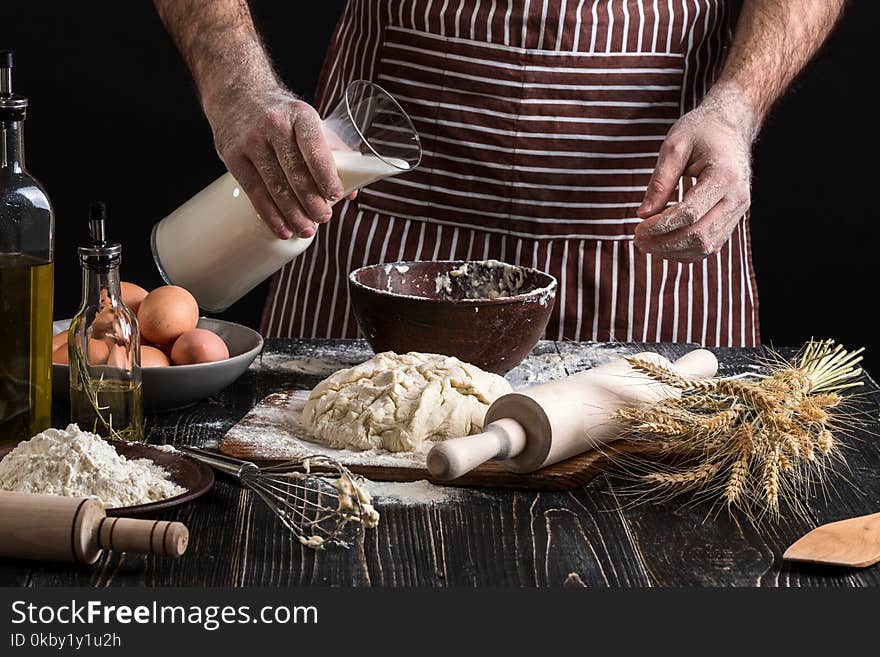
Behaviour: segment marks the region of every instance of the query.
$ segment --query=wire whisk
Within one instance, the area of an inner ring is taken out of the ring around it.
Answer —
[[[379,515],[373,506],[370,494],[364,487],[362,478],[353,474],[343,465],[331,458],[321,455],[300,458],[262,468],[251,462],[191,447],[179,447],[180,451],[222,472],[237,477],[242,484],[261,498],[303,546],[316,549],[323,549],[329,546],[348,548],[351,544],[348,536],[356,527],[371,528],[378,526]]]

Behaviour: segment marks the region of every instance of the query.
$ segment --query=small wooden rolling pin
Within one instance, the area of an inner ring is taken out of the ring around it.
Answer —
[[[447,440],[434,446],[427,456],[428,471],[438,480],[454,480],[489,460],[497,459],[510,472],[527,473],[561,461],[619,438],[619,426],[612,419],[613,413],[620,408],[649,403],[681,395],[679,390],[658,383],[633,369],[625,359],[619,358],[588,371],[500,397],[490,407],[486,414],[484,433]],[[647,352],[633,356],[669,367],[686,377],[712,377],[717,373],[718,361],[710,351],[700,349],[689,353],[673,363],[657,353]]]
[[[178,522],[107,517],[103,504],[96,498],[78,498],[0,491],[0,557],[66,562],[88,565],[94,563],[105,549],[179,557],[186,551],[189,535],[186,526]]]

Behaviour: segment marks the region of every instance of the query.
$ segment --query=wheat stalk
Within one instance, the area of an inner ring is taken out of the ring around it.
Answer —
[[[676,372],[664,366],[642,359],[632,356],[626,356],[626,360],[634,371],[642,373],[646,375],[654,381],[673,387],[684,389],[687,384],[687,380]]]
[[[779,463],[780,452],[778,446],[764,464],[763,479],[767,506],[771,513],[777,513],[779,509],[779,476],[780,462]]]
[[[730,409],[712,415],[704,416],[698,422],[706,434],[711,435],[715,435],[731,427],[736,421],[739,415],[738,410]]]
[[[832,432],[827,429],[822,429],[819,433],[817,439],[817,444],[823,455],[827,455],[831,453],[834,447],[834,441]]]
[[[705,481],[711,478],[718,470],[718,466],[713,463],[705,463],[683,471],[674,473],[667,473],[659,472],[644,475],[643,480],[663,485],[683,485],[697,484]]]
[[[682,390],[680,397],[666,399],[647,406],[622,409],[615,415],[626,431],[626,437],[649,448],[641,454],[630,452],[620,458],[642,460],[631,468],[644,488],[642,496],[664,499],[685,490],[714,500],[715,505],[741,509],[754,523],[766,516],[779,517],[784,502],[792,512],[804,513],[801,499],[831,471],[823,460],[832,456],[840,460],[839,437],[856,424],[853,415],[845,409],[843,394],[859,384],[861,350],[850,352],[828,340],[808,343],[793,361],[766,362],[770,374],[752,379],[686,379],[664,365],[629,357],[631,367],[656,382]]]
[[[742,495],[748,476],[750,455],[747,451],[743,451],[732,467],[728,481],[725,487],[725,493],[724,498],[728,508],[737,503]]]
[[[81,388],[95,414],[95,418],[92,429],[92,433],[99,434],[102,428],[108,433],[106,438],[129,442],[140,438],[134,427],[127,427],[120,430],[113,425],[113,412],[104,413],[111,410],[109,406],[101,406],[99,398],[99,393],[104,382],[103,374],[96,382],[92,377],[87,366],[85,355],[79,345],[74,345],[72,349],[72,357],[70,365]]]
[[[843,398],[838,393],[819,393],[811,396],[811,400],[820,408],[824,409],[835,408],[839,406]]]

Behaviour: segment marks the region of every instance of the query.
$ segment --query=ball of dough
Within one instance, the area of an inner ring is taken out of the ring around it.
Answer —
[[[336,372],[314,388],[302,412],[306,426],[315,440],[333,447],[359,450],[382,449],[394,452],[423,451],[431,442],[478,433],[482,428],[485,414],[492,401],[512,390],[506,379],[449,356],[413,352],[401,355],[385,351],[357,366]]]

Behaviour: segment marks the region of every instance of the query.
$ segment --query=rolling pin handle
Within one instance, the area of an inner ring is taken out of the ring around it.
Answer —
[[[493,459],[507,459],[518,455],[525,449],[527,436],[523,427],[515,420],[504,418],[491,423],[486,427],[484,433],[452,439],[439,443],[432,448],[427,457],[427,466],[430,473],[436,480],[447,481],[456,479],[473,470],[483,463]]]
[[[160,521],[107,517],[97,526],[97,543],[103,549],[125,552],[133,552],[178,557],[182,556],[187,549],[189,534],[185,525],[179,522]]]
[[[717,373],[719,365],[716,355],[707,349],[696,349],[686,354],[674,362],[675,369],[683,376],[691,378],[709,378],[714,377]]]

